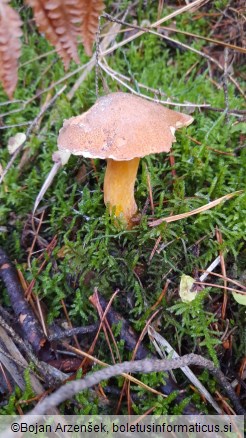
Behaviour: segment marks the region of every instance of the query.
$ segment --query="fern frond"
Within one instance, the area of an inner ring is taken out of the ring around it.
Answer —
[[[81,32],[82,40],[85,50],[86,54],[91,55],[92,53],[92,46],[95,39],[96,32],[98,27],[98,19],[101,13],[105,6],[103,0],[81,0],[82,10],[82,19]]]
[[[39,29],[45,36],[50,43],[55,46],[56,50],[63,60],[66,69],[69,65],[70,61],[73,60],[79,64],[78,50],[77,52],[78,38],[80,34],[87,54],[91,56],[92,50],[92,45],[94,41],[98,23],[98,18],[104,7],[104,0],[26,0],[27,4],[32,7],[35,20]]]
[[[8,4],[9,0],[2,0],[0,3],[0,82],[2,82],[4,89],[9,97],[12,98],[18,79],[18,59],[20,55],[20,50],[21,44],[19,39],[22,34],[21,27],[22,23],[20,18],[17,12],[11,8]]]
[[[79,25],[81,21],[81,6],[79,0],[26,0],[27,4],[32,7],[35,20],[39,29],[45,36],[50,43],[55,46],[56,50],[63,60],[65,68],[68,68],[70,61],[73,60],[77,63],[79,63],[79,59],[77,49],[77,40]]]

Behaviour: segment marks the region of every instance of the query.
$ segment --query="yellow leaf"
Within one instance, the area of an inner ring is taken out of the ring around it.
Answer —
[[[232,292],[233,298],[234,296],[235,301],[241,305],[245,305],[246,307],[246,295],[244,295],[234,292]]]
[[[192,277],[184,274],[181,277],[179,292],[180,297],[183,302],[190,302],[194,300],[197,294],[197,292],[195,291],[191,291],[193,285],[195,281]]]

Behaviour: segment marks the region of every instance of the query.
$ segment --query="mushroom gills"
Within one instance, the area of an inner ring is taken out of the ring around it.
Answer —
[[[104,183],[104,199],[105,205],[109,204],[110,214],[114,213],[116,217],[120,217],[129,224],[133,216],[137,211],[137,207],[134,196],[134,187],[140,158],[135,158],[128,161],[116,161],[112,159],[107,159],[107,166]]]

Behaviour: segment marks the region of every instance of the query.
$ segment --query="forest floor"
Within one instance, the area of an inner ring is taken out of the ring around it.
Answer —
[[[243,25],[243,1],[216,0],[176,14],[150,32],[143,31],[139,37],[137,26],[145,28],[187,5],[184,1],[160,2],[106,2],[106,12],[125,23],[101,20],[99,64],[95,70],[95,57],[89,58],[79,47],[80,65],[73,63],[66,72],[58,55],[36,28],[29,8],[13,1],[24,22],[18,84],[12,102],[0,88],[0,171],[3,178],[0,187],[0,268],[9,258],[15,267],[1,280],[0,325],[5,333],[18,347],[20,355],[30,364],[24,371],[16,362],[3,362],[0,354],[0,414],[25,413],[33,407],[43,394],[31,380],[33,369],[39,377],[44,391],[59,386],[68,376],[75,379],[102,367],[102,363],[111,364],[133,359],[142,359],[150,355],[164,358],[166,341],[181,356],[193,353],[210,360],[221,369],[233,387],[240,403],[245,402],[246,335],[245,318],[246,266],[245,228],[246,222],[245,176],[246,172],[245,124],[245,98],[243,91],[246,76]],[[189,126],[176,132],[176,140],[169,154],[148,155],[141,160],[135,187],[135,195],[140,218],[131,229],[112,219],[103,201],[103,182],[106,164],[104,160],[72,157],[55,178],[33,216],[32,211],[37,195],[52,166],[52,154],[57,148],[57,137],[64,120],[88,110],[97,100],[97,81],[99,97],[113,91],[134,92],[168,104],[169,108],[192,115],[194,122]],[[210,394],[213,407],[180,370],[173,371],[177,384],[168,373],[135,374],[138,381],[131,382],[122,376],[104,381],[92,390],[88,389],[62,405],[62,412],[92,414],[103,413],[166,414],[199,412],[216,413],[214,405],[228,415],[236,410],[230,397],[207,369],[192,367],[194,373]],[[32,345],[32,356],[17,343],[18,336],[29,342],[28,329],[17,323],[17,301],[28,303],[30,314],[37,318],[36,347]],[[10,166],[8,140],[19,132],[29,136]],[[111,35],[110,53],[103,55],[105,37]],[[77,327],[77,332],[66,332],[66,340],[61,332]],[[42,372],[41,360],[51,367]],[[0,346],[2,351],[4,343],[0,330]],[[107,321],[101,317],[107,307]],[[19,380],[13,377],[11,363]],[[16,332],[11,334],[5,326],[10,327]],[[202,274],[211,267],[207,277]],[[192,212],[202,207],[202,212]]]

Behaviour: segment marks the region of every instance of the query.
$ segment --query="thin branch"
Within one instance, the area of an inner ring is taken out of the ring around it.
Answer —
[[[149,222],[148,225],[151,227],[157,226],[164,222],[168,223],[180,220],[186,218],[190,217],[190,216],[204,212],[220,204],[224,201],[228,200],[237,195],[242,193],[244,191],[240,190],[239,191],[233,192],[223,196],[215,200],[208,203],[203,206],[185,213],[183,213],[166,217]]]
[[[21,145],[14,153],[9,161],[2,174],[0,178],[0,185],[3,181],[5,176],[15,160],[23,148],[26,142],[29,138],[32,132],[36,126],[40,119],[45,113],[54,103],[61,94],[62,94],[66,87],[66,85],[64,85],[53,97],[46,105],[42,107],[39,113],[32,122],[28,128],[26,132],[26,140]]]
[[[24,337],[31,345],[35,353],[41,357],[48,344],[46,339],[34,312],[24,295],[24,291],[19,281],[17,270],[12,264],[9,258],[3,249],[0,247],[0,277],[5,285],[11,303]]]
[[[137,343],[138,345],[139,336],[121,314],[115,310],[111,305],[107,313],[107,320],[111,326],[115,326],[120,324],[120,328],[119,339],[124,341],[124,348],[132,352],[135,350]],[[165,378],[165,382],[160,385],[158,389],[162,393],[167,395],[176,391],[179,393],[176,398],[176,402],[179,403],[186,398],[186,394],[184,394],[176,384],[169,373]],[[141,360],[141,359],[150,358],[151,351],[142,343],[140,343],[137,350],[134,359]],[[183,415],[197,415],[200,413],[191,401],[183,408]],[[109,303],[97,292],[98,297],[104,313],[108,307]],[[90,299],[94,297],[95,293]]]
[[[213,63],[222,71],[224,72],[224,67],[214,58],[206,54],[205,53],[179,41],[162,34],[156,31],[150,29],[157,26],[157,22],[152,24],[149,28],[143,28],[139,26],[128,23],[121,20],[118,20],[108,14],[104,14],[105,17],[111,20],[119,23],[136,29],[141,29],[136,34],[126,39],[100,54],[102,57],[111,53],[118,48],[122,46],[145,33],[149,33],[157,36],[163,39],[173,43],[181,47],[186,50],[189,50],[195,53]],[[243,97],[245,97],[245,93],[232,75],[228,74],[228,77],[230,80],[236,87]],[[169,17],[164,17],[161,21],[165,21]]]
[[[228,48],[225,48],[224,53],[224,61],[225,59],[224,66],[224,72],[222,81],[225,99],[225,107],[226,109],[225,120],[228,125],[229,121],[228,113],[229,109],[229,102],[228,83],[228,65],[229,53]]]
[[[216,273],[212,272],[208,269],[206,270],[200,269],[199,271],[206,273],[207,273],[206,277],[202,276],[200,277],[200,281],[202,281],[209,275],[213,275],[222,278],[222,279],[227,281],[227,282],[235,284],[240,287],[246,291],[246,286],[241,283],[226,276]],[[218,256],[216,260],[219,259],[219,256]]]
[[[102,366],[105,367],[109,366],[107,363],[103,362],[95,357],[83,351],[71,346],[71,345],[66,342],[63,341],[62,344],[68,351],[72,352],[78,356],[79,357],[84,357],[86,358],[94,364],[97,364]],[[123,373],[122,376],[126,378],[130,381],[134,383],[144,389],[152,393],[153,394],[158,395],[162,397],[166,397],[166,395],[142,382],[136,378],[128,374]],[[82,369],[82,364],[81,367]]]
[[[91,59],[85,64],[84,64],[61,78],[56,82],[51,84],[50,86],[43,90],[39,92],[35,95],[29,99],[25,101],[19,101],[23,103],[22,107],[13,110],[5,113],[0,114],[0,118],[4,117],[11,114],[20,112],[29,104],[47,92],[51,90],[76,74],[82,71],[90,65],[92,61],[92,59]]]
[[[242,295],[246,295],[246,291],[241,291],[237,289],[228,287],[229,286],[223,286],[218,284],[203,282],[196,281],[193,283],[216,288],[219,288],[230,291],[235,292]]]
[[[150,25],[150,28],[158,27],[164,22],[169,20],[174,17],[179,15],[195,7],[195,6],[199,6],[206,3],[211,0],[197,0],[187,5],[176,10],[172,13],[155,22]],[[136,28],[141,29],[137,33],[114,45],[102,53],[102,57],[109,54],[113,52],[120,47],[121,47],[139,37],[149,30],[150,29],[146,29],[139,27],[136,26]],[[127,25],[133,27],[130,25],[125,23],[121,23]],[[101,16],[106,16],[105,13]],[[107,13],[107,17],[108,19],[108,15]]]
[[[220,257],[218,256],[210,265],[206,270],[200,270],[205,273],[201,275],[199,279],[202,283],[205,280],[220,263]]]
[[[83,327],[78,327],[72,328],[65,330],[63,330],[59,328],[57,332],[48,336],[48,339],[51,343],[51,341],[55,341],[74,336],[75,335],[82,335],[86,334],[93,333],[98,329],[98,325],[97,323],[95,324]]]
[[[9,129],[13,128],[18,127],[29,125],[33,122],[27,121],[26,122],[18,123],[19,124],[6,125],[0,126],[0,130]]]
[[[210,42],[216,45],[220,45],[224,47],[229,48],[236,51],[246,54],[246,48],[234,45],[235,44],[226,43],[226,42],[215,39],[214,39],[200,35],[195,34],[170,27],[162,26],[159,28],[166,30],[168,30],[175,33],[179,33],[185,35],[199,39]]]
[[[131,78],[113,69],[109,66],[104,57],[103,62],[99,61],[98,63],[101,68],[114,80],[115,80],[134,94],[157,103],[173,106],[188,107],[198,108],[203,110],[224,113],[224,108],[219,108],[213,107],[209,104],[198,104],[190,102],[181,103],[179,102],[173,102],[169,100],[161,100],[156,97],[152,98],[135,90],[124,81],[131,82]],[[161,90],[156,89],[147,86],[139,82],[135,81],[137,87],[145,89],[150,92],[154,93],[155,95],[159,95],[163,96],[166,94]],[[246,110],[231,109],[227,111],[228,114],[237,117],[242,117],[246,115]]]
[[[214,366],[213,362],[198,355],[193,354],[189,354],[182,357],[169,360],[146,359],[137,361],[123,362],[95,372],[81,379],[70,382],[60,388],[51,395],[40,402],[29,414],[33,416],[44,414],[49,409],[56,406],[80,392],[92,387],[98,384],[102,381],[124,373],[141,373],[162,372],[180,368],[186,366],[195,365],[210,371],[227,394],[235,407],[237,414],[244,415],[245,411],[233,389],[223,373],[219,369]]]
[[[142,97],[153,102],[172,106],[189,107],[199,108],[204,108],[208,109],[210,108],[210,104],[196,104],[191,102],[187,103],[173,102],[169,100],[162,100],[145,95],[135,90],[121,79],[118,77],[118,72],[115,71],[111,68],[110,68],[100,61],[98,63],[99,65],[102,69],[104,71],[110,76],[134,94],[138,96]],[[126,79],[130,81],[129,77]]]

